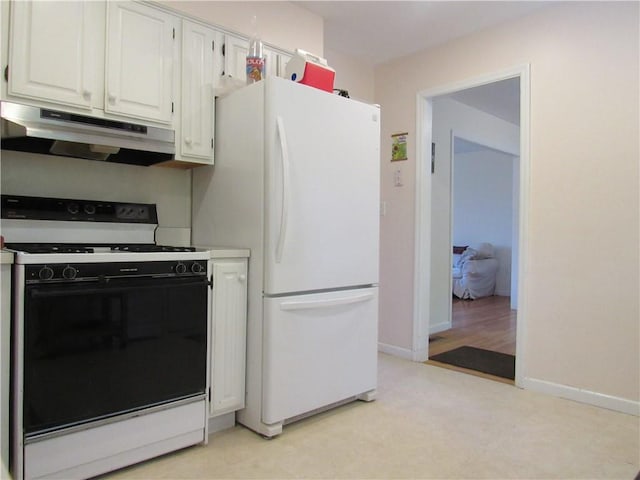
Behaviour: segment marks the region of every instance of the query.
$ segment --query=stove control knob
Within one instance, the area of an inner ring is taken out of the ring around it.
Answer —
[[[193,273],[197,274],[203,272],[203,268],[202,264],[198,263],[199,262],[194,262],[191,267],[192,274]]]
[[[80,209],[79,205],[80,204],[73,202],[69,204],[68,203],[67,210],[70,214],[75,215],[79,213]]]
[[[72,280],[76,278],[77,273],[77,269],[75,267],[68,265],[63,270],[62,274],[64,278],[68,280]]]
[[[43,266],[39,271],[38,276],[40,280],[49,280],[53,278],[54,276],[54,272],[52,268],[48,266]]]
[[[187,269],[186,265],[184,263],[180,262],[178,262],[175,267],[175,269],[176,273],[181,274],[182,274],[186,273]]]

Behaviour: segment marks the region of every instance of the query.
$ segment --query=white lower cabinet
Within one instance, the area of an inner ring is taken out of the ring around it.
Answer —
[[[248,262],[246,258],[231,258],[217,259],[213,258],[211,267],[213,283],[211,345],[212,362],[211,367],[211,398],[209,415],[213,417],[244,408],[245,389],[247,299],[247,268]]]

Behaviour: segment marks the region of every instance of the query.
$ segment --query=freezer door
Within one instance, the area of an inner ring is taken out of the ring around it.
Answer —
[[[378,306],[377,287],[327,293],[264,299],[263,393],[262,410],[262,421],[267,424],[279,423],[287,419],[375,389],[377,380],[377,314]]]
[[[379,108],[283,79],[274,78],[266,83],[266,116],[265,120],[266,160],[266,210],[265,293],[272,294],[309,291],[347,286],[377,284],[378,279],[380,160],[379,150],[380,120]]]

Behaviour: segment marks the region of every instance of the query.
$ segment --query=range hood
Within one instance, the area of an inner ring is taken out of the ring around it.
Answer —
[[[1,149],[63,156],[147,166],[157,163],[173,159],[175,152],[175,132],[169,129],[94,117],[7,102],[0,102],[1,132]]]

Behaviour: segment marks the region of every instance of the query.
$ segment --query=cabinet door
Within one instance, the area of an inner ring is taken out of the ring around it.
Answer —
[[[107,47],[105,101],[105,112],[170,123],[172,118],[175,17],[138,2],[108,2]]]
[[[210,410],[210,415],[213,416],[234,411],[244,407],[245,389],[245,369],[247,302],[247,259],[242,259],[213,260],[213,281],[212,360],[212,375],[211,384],[212,392]]]
[[[266,61],[266,76],[276,76],[286,78],[286,65],[291,58],[291,55],[286,54],[276,50],[273,50],[267,47],[264,49]]]
[[[181,127],[179,153],[182,159],[209,164],[213,164],[214,137],[214,113],[213,82],[215,77],[214,60],[214,54],[216,46],[215,41],[215,31],[199,24],[184,20],[182,31],[182,62]]]
[[[277,76],[278,72],[278,53],[268,48],[264,48],[265,64],[265,77],[273,76]]]
[[[226,34],[225,36],[224,53],[224,70],[223,75],[227,75],[242,82],[246,82],[246,58],[249,48],[249,41],[245,39]]]
[[[278,61],[277,76],[284,78],[287,78],[286,73],[286,68],[287,64],[292,57],[291,55],[284,54],[280,53],[278,56]]]
[[[12,25],[10,39],[8,94],[83,108],[90,109],[98,87],[98,71],[104,60],[101,54],[104,43],[104,2],[33,1],[14,1],[11,6]]]

